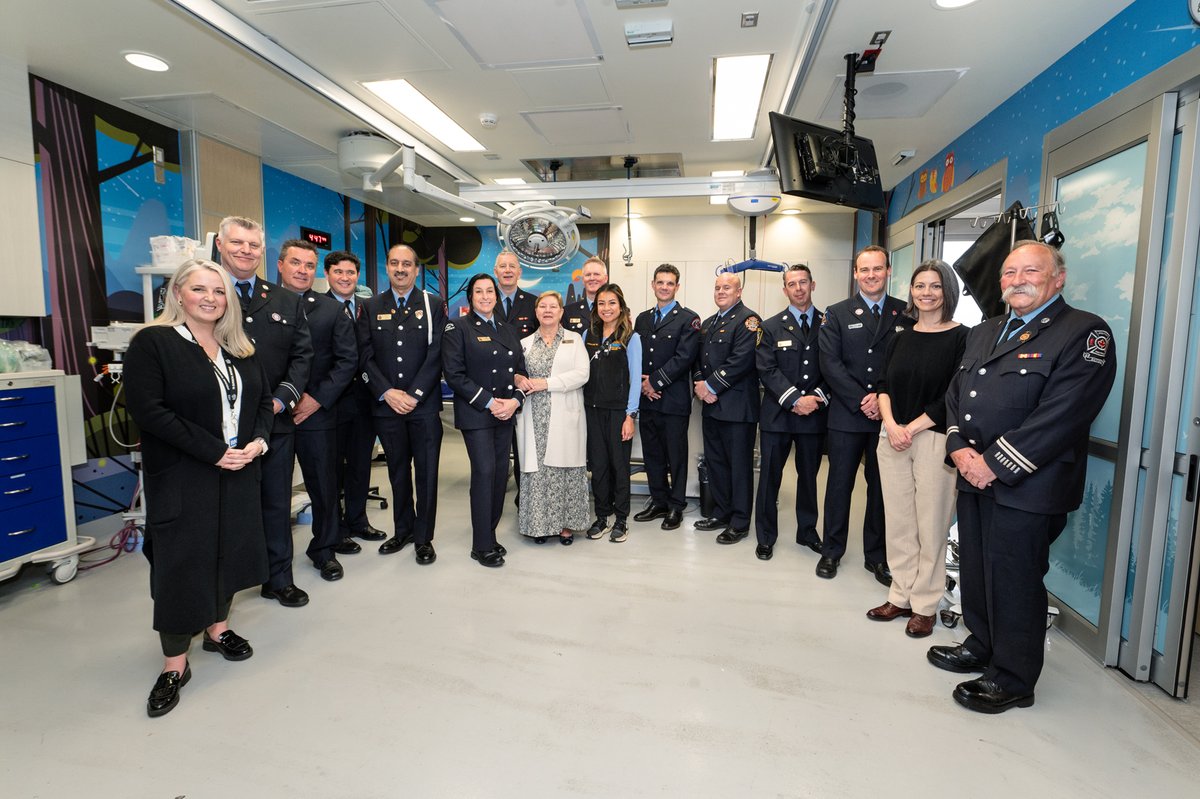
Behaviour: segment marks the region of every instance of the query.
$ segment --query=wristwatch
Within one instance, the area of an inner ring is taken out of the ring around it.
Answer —
[[[269,447],[265,439],[260,436],[253,440],[260,444],[261,448],[260,456],[265,455],[269,451]]]

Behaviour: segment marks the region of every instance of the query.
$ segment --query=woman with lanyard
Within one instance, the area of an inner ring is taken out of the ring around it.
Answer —
[[[485,567],[502,567],[507,550],[497,542],[495,531],[501,517],[516,415],[526,397],[522,388],[527,372],[517,329],[505,323],[494,314],[499,292],[494,277],[481,272],[470,279],[466,289],[470,313],[447,324],[442,342],[442,361],[445,381],[454,393],[454,424],[462,433],[470,464],[470,497],[472,532],[471,557]]]
[[[610,514],[616,516],[610,535],[610,542],[625,542],[628,533],[627,522],[630,506],[630,465],[632,441],[640,400],[642,354],[639,335],[633,332],[629,309],[620,286],[609,282],[597,291],[590,326],[586,333],[585,342],[591,366],[589,378],[584,387],[584,400],[587,425],[587,450],[592,476],[592,488],[596,517],[586,534],[589,539],[600,539],[606,531]]]
[[[228,617],[234,593],[262,583],[268,574],[260,501],[258,457],[265,453],[272,422],[272,400],[266,376],[243,329],[239,304],[228,301],[234,292],[228,273],[212,261],[190,260],[181,265],[169,282],[166,306],[161,314],[133,337],[125,358],[124,377],[127,410],[140,430],[147,515],[143,551],[149,561],[154,630],[158,630],[165,663],[146,704],[149,716],[161,716],[177,706],[181,689],[191,677],[188,650],[196,630],[203,630],[203,650],[220,653],[226,660],[244,660],[254,653],[248,642],[229,628]]]

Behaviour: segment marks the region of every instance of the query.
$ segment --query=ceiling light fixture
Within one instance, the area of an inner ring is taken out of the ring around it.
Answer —
[[[498,185],[512,186],[521,185],[526,185],[526,181],[522,178],[494,178],[493,182]]]
[[[973,4],[977,0],[933,0],[933,7],[943,10],[952,10],[964,7]]]
[[[741,177],[745,175],[744,170],[716,170],[709,173],[713,177]]]
[[[457,152],[479,152],[487,149],[405,79],[362,82],[363,86],[391,106],[398,112],[426,131],[444,145]]]
[[[716,206],[723,206],[727,204],[728,195],[711,195],[709,198],[709,204]]]
[[[642,218],[642,214],[637,212],[631,212],[622,216],[629,219],[637,219]]]
[[[772,57],[770,54],[721,57],[713,59],[713,104],[712,141],[752,140]]]
[[[801,212],[801,210],[792,208],[793,209],[786,209],[779,212],[782,215],[799,215]]]
[[[157,72],[164,72],[169,70],[169,64],[161,58],[144,52],[126,52],[122,55],[128,63],[134,66],[148,71]]]
[[[474,217],[469,217],[463,216],[465,217],[459,217],[459,221],[465,223],[471,223],[476,221]]]

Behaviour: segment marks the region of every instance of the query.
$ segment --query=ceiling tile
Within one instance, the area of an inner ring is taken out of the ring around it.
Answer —
[[[478,63],[485,68],[504,68],[591,63],[601,60],[603,53],[583,0],[493,0],[483,3],[460,0],[426,0]]]
[[[515,82],[527,95],[534,106],[540,109],[606,105],[612,102],[599,66],[588,65],[583,66],[523,69],[512,70],[510,74]]]
[[[860,119],[917,118],[923,116],[968,72],[966,68],[907,72],[874,73],[856,76],[855,114]],[[843,114],[845,74],[835,77],[819,118],[823,120],[840,120]]]
[[[560,145],[604,144],[626,143],[631,141],[628,124],[620,107],[613,108],[522,112],[522,115],[535,131],[541,135],[549,144]]]

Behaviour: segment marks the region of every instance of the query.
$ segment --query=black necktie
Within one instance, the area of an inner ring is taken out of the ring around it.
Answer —
[[[492,330],[496,330],[498,329],[495,321],[494,318],[489,320],[488,319],[488,324],[494,329]]]
[[[655,308],[653,315],[653,324],[656,328],[661,321],[661,309]]]
[[[405,297],[397,297],[397,311],[403,311],[405,307],[406,303]]]
[[[348,313],[352,320],[355,316],[352,301],[348,300],[344,300],[344,306]]]
[[[505,319],[507,320],[511,317],[512,307],[512,301],[511,297],[505,297]]]
[[[801,330],[802,334],[806,339],[808,336],[810,331],[810,327],[807,314],[801,315]]]
[[[996,346],[1008,340],[1014,332],[1024,326],[1025,323],[1018,317],[1013,317],[1008,322],[1004,330],[998,340]]]
[[[880,308],[878,304],[874,304],[872,307],[872,315],[875,322],[878,323],[880,319]]]
[[[249,282],[237,282],[237,288],[240,296],[240,300],[243,310],[248,306],[251,296],[250,291],[251,291]]]

